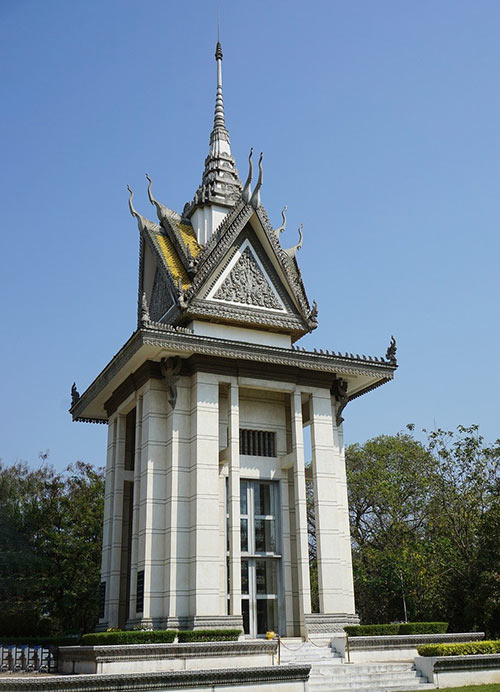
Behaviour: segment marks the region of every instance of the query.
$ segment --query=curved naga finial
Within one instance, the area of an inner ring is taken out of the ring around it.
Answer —
[[[301,224],[298,229],[299,236],[299,240],[298,244],[288,249],[285,249],[284,251],[291,259],[295,258],[297,251],[301,249],[303,242],[303,236],[302,232],[303,224]]]
[[[127,188],[130,194],[129,199],[129,207],[131,215],[137,219],[138,223],[139,230],[142,231],[146,228],[152,229],[154,226],[154,224],[144,217],[134,208],[133,202],[134,192],[128,184]]]
[[[136,211],[133,205],[133,201],[134,193],[130,186],[127,183],[127,188],[130,194],[129,197],[129,207],[131,215],[135,217],[139,220],[141,218],[140,214]]]
[[[391,340],[386,352],[385,359],[395,365],[397,364],[397,360],[396,353],[397,352],[396,339],[391,335]]]
[[[279,228],[273,229],[273,231],[276,235],[279,240],[280,235],[286,228],[286,217],[287,205],[285,205],[281,213],[282,215],[282,224]]]
[[[251,189],[251,185],[253,174],[253,165],[252,161],[253,147],[251,147],[248,159],[249,163],[249,170],[247,178],[242,193],[242,198],[245,203],[248,204],[250,200],[252,192]]]
[[[157,206],[158,206],[158,204],[157,200],[153,197],[151,188],[152,186],[152,180],[148,173],[145,174],[145,175],[148,181],[148,188],[147,186],[148,197],[152,205]]]
[[[261,206],[261,199],[260,190],[262,186],[263,176],[263,169],[262,164],[263,154],[261,151],[259,158],[259,163],[258,161],[259,169],[259,175],[257,183],[254,191],[250,200],[250,204],[256,209]]]

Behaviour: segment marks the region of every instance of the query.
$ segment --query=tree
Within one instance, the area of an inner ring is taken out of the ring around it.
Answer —
[[[0,633],[13,635],[57,633],[66,630],[88,631],[94,627],[97,617],[104,487],[103,472],[81,462],[69,466],[63,474],[57,474],[51,466],[44,464],[37,470],[30,470],[26,463],[21,462],[9,467],[0,465]]]
[[[363,445],[351,445],[346,451],[356,602],[363,621],[378,622],[404,619],[406,606],[409,618],[418,620],[447,619],[454,630],[486,628],[492,632],[498,611],[499,551],[498,532],[491,529],[498,517],[498,489],[495,485],[500,457],[499,442],[487,448],[475,425],[468,428],[459,426],[456,433],[439,430],[428,433],[427,444],[420,443],[409,433],[374,438]]]

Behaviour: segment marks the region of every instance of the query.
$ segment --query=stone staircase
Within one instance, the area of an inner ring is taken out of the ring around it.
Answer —
[[[338,653],[331,649],[328,642],[303,642],[299,640],[287,639],[282,642],[280,659],[283,666],[292,663],[308,663],[312,666],[309,681],[309,692],[395,692],[415,690],[425,691],[435,689],[434,685],[430,683],[415,670],[412,662],[378,662],[346,664]]]

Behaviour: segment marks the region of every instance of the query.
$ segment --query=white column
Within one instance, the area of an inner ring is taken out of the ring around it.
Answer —
[[[170,620],[166,623],[169,628],[178,626],[178,618],[188,617],[190,613],[189,593],[190,529],[190,503],[191,499],[190,484],[191,456],[191,377],[182,376],[177,383],[177,397],[175,409],[168,414],[168,433],[166,483],[166,581],[168,589],[164,596],[164,608]]]
[[[284,608],[284,616],[285,630],[282,634],[285,636],[294,636],[294,614],[293,603],[295,595],[293,591],[292,573],[291,542],[290,501],[288,477],[279,482],[280,489],[281,511],[280,515],[281,523],[281,543],[283,586],[283,597],[279,606]]]
[[[310,583],[308,544],[307,519],[305,473],[301,393],[295,391],[292,396],[291,408],[292,426],[292,441],[294,460],[295,521],[298,585],[298,592],[301,632],[303,636],[307,635],[304,616],[311,613]]]
[[[143,397],[141,468],[141,523],[142,559],[138,565],[138,569],[144,569],[144,607],[142,615],[143,620],[154,620],[154,625],[165,616],[163,608],[164,603],[165,517],[165,490],[167,429],[167,396],[163,381],[152,379],[144,386]]]
[[[223,558],[220,554],[219,513],[219,478],[218,420],[219,386],[215,376],[205,373],[194,373],[192,380],[191,425],[192,470],[191,497],[191,613],[195,618],[224,615],[220,610],[219,585],[220,564]]]
[[[331,398],[329,390],[318,390],[311,396],[311,421],[312,465],[314,485],[316,538],[317,554],[319,602],[320,613],[354,613],[353,604],[346,598],[345,587],[347,572],[351,570],[351,565],[346,563],[346,553],[350,548],[350,542],[347,503],[347,494],[343,495],[341,491],[340,462],[338,451],[334,447]]]
[[[101,570],[101,580],[106,583],[105,602],[105,616],[99,622],[107,622],[109,616],[108,601],[109,603],[110,587],[109,580],[111,565],[111,553],[113,521],[114,495],[114,467],[117,427],[117,421],[116,417],[111,417],[108,423],[108,432],[105,485],[104,517],[103,524],[103,544]]]
[[[341,541],[340,545],[342,565],[342,578],[344,613],[355,614],[354,586],[352,564],[352,553],[350,533],[349,514],[345,455],[343,429],[342,423],[337,427],[335,418],[336,402],[332,396],[332,414],[335,462],[338,477],[337,494],[339,515],[339,534]]]
[[[140,488],[141,482],[141,460],[142,438],[142,420],[143,398],[141,394],[137,399],[136,410],[135,442],[134,459],[134,477],[132,530],[131,547],[130,599],[129,608],[129,620],[137,619],[136,604],[137,578],[139,547],[140,511],[141,492]]]
[[[230,556],[229,560],[230,584],[230,615],[241,615],[241,555],[240,532],[240,469],[239,446],[239,386],[232,382],[229,387],[229,477],[228,481],[229,503],[229,546]]]
[[[123,497],[125,442],[126,430],[126,417],[118,414],[116,424],[116,431],[113,466],[114,470],[113,489],[113,505],[110,558],[109,563],[109,582],[108,609],[108,627],[119,627],[119,605],[121,573],[122,532],[123,514]]]

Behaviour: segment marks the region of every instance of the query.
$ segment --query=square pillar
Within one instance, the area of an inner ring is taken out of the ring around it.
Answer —
[[[136,410],[135,446],[134,453],[134,478],[132,528],[131,551],[130,595],[129,608],[129,622],[133,623],[137,617],[136,605],[137,579],[139,548],[140,513],[141,499],[141,465],[142,431],[143,395],[137,396]]]
[[[121,569],[122,537],[124,469],[126,423],[125,416],[119,414],[115,422],[115,427],[113,449],[113,504],[111,522],[111,537],[109,555],[109,566],[107,590],[107,617],[108,627],[119,627],[119,612]]]
[[[320,614],[334,615],[328,628],[332,631],[339,628],[341,619],[346,620],[345,624],[351,620],[344,615],[354,615],[354,606],[353,593],[346,588],[347,583],[352,583],[352,568],[350,558],[350,535],[344,461],[334,443],[332,407],[330,392],[326,390],[313,393],[311,397],[311,421],[312,465],[314,488],[319,600]],[[322,623],[322,631],[328,626],[327,617]]]
[[[106,465],[105,490],[103,529],[103,544],[101,568],[101,581],[105,583],[105,602],[104,617],[100,618],[97,630],[107,629],[109,618],[110,577],[114,507],[114,484],[115,470],[114,466],[116,453],[117,417],[109,419],[108,428],[107,450]]]
[[[176,384],[177,396],[175,408],[170,411],[168,418],[168,433],[166,485],[165,583],[164,608],[167,618],[162,626],[166,628],[187,628],[190,623],[190,602],[191,508],[191,378],[183,375]]]
[[[191,547],[190,560],[191,582],[191,612],[194,627],[209,627],[213,621],[225,614],[220,612],[219,581],[221,561],[224,557],[220,553],[219,510],[219,474],[218,421],[219,387],[215,376],[198,371],[192,377],[191,404]]]
[[[305,616],[311,613],[310,582],[308,543],[306,495],[304,451],[301,392],[292,393],[291,410],[292,450],[294,457],[294,488],[295,510],[295,527],[297,562],[298,591],[301,636],[307,636]]]
[[[229,506],[229,553],[230,615],[241,616],[241,554],[240,531],[240,477],[239,432],[239,389],[237,384],[231,383],[229,387],[229,472],[228,484]]]
[[[150,379],[143,389],[140,489],[141,494],[140,521],[141,530],[139,536],[137,569],[144,572],[144,588],[143,611],[136,614],[145,625],[160,627],[163,615],[163,602],[165,570],[165,484],[167,448],[167,423],[168,405],[165,386],[160,380]],[[136,590],[136,581],[132,586]]]

